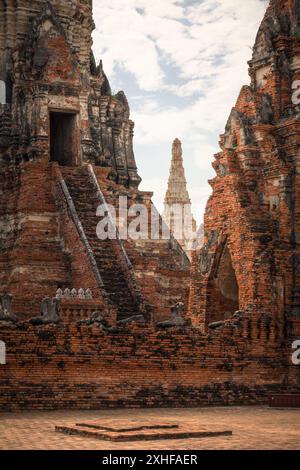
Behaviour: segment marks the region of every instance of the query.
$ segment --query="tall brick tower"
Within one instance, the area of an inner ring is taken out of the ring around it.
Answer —
[[[242,310],[256,326],[262,323],[275,326],[279,338],[286,333],[288,328],[299,323],[300,313],[300,183],[299,179],[300,133],[299,105],[300,55],[300,6],[298,0],[273,0],[270,4],[258,32],[249,67],[251,85],[243,87],[228,120],[225,131],[220,140],[221,151],[216,155],[213,165],[217,175],[210,183],[214,191],[207,204],[205,219],[205,244],[199,256],[195,256],[190,301],[190,311],[194,322],[205,328],[212,322],[223,320],[238,310]]]
[[[94,25],[92,15],[92,1],[74,0],[63,2],[53,0],[52,2],[25,0],[21,2],[0,2],[1,21],[0,28],[0,79],[6,84],[6,127],[2,131],[0,146],[0,157],[6,161],[20,162],[42,157],[58,162],[62,165],[79,165],[85,162],[111,167],[111,177],[120,182],[131,185],[138,185],[140,181],[137,172],[132,146],[133,130],[134,124],[129,118],[129,107],[125,96],[121,91],[113,98],[108,81],[100,65],[96,66],[91,50]],[[8,126],[9,120],[12,124],[10,131]]]
[[[127,196],[129,205],[139,202],[151,207],[151,194],[137,191],[140,181],[133,151],[133,134],[134,124],[130,119],[130,110],[125,94],[121,91],[113,95],[101,63],[96,65],[91,46],[94,26],[91,0],[36,0],[8,1],[0,0],[0,7],[0,232],[0,294],[7,293],[13,295],[13,307],[18,316],[27,317],[37,314],[44,296],[53,297],[57,290],[89,289],[94,297],[121,319],[140,312],[141,304],[158,308],[161,315],[169,315],[171,306],[179,300],[187,302],[188,282],[188,267],[184,265],[184,254],[176,252],[174,269],[153,280],[153,266],[148,270],[143,264],[151,252],[150,241],[138,249],[132,241],[100,241],[96,235],[97,219],[96,212],[98,206],[108,203],[118,205],[118,195]],[[175,252],[166,242],[158,247],[155,269],[163,270],[160,251],[172,259]],[[180,295],[175,279],[176,269],[183,268],[186,283]],[[164,281],[164,276],[173,276],[175,285],[169,290],[159,285],[173,285]],[[164,293],[154,296],[157,289]]]
[[[168,188],[165,196],[163,217],[177,240],[190,257],[191,253],[195,241],[189,233],[187,233],[189,229],[196,233],[196,222],[193,217],[192,213],[191,202],[187,188],[187,184],[183,162],[182,144],[177,137],[172,144],[172,158],[168,183]]]

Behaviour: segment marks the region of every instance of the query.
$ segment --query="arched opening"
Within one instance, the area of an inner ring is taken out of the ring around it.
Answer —
[[[231,255],[227,244],[226,242],[210,277],[208,282],[207,297],[207,323],[224,320],[230,316],[239,309],[239,289],[235,272],[233,267]]]
[[[0,104],[6,104],[6,85],[4,81],[2,80],[0,80]]]

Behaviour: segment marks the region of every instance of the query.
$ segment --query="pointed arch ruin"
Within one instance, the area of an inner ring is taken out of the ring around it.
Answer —
[[[227,239],[219,248],[219,253],[212,268],[211,273],[208,279],[207,288],[207,311],[206,320],[207,324],[218,321],[221,321],[233,315],[239,308],[239,288],[236,273],[234,268],[230,251]]]

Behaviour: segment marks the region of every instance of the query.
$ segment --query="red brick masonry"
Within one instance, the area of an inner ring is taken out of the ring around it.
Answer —
[[[204,336],[196,329],[171,329],[167,331],[156,330],[151,327],[132,326],[119,333],[106,333],[97,325],[87,326],[74,323],[43,326],[33,326],[26,322],[13,326],[2,327],[0,336],[7,344],[7,365],[0,367],[0,410],[33,409],[62,409],[66,408],[87,409],[106,407],[135,406],[141,407],[168,406],[176,407],[185,406],[248,404],[268,403],[268,394],[276,392],[282,393],[288,389],[290,393],[299,390],[299,380],[300,368],[291,364],[289,341],[279,347],[273,329],[251,327],[246,319],[235,324],[230,322],[220,330]]]

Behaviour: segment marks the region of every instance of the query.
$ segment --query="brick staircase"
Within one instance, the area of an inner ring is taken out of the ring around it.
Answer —
[[[121,194],[118,187],[109,181],[103,181],[101,189],[107,203],[111,205],[115,208],[117,219],[121,224],[126,226],[118,210],[119,200],[119,196],[126,196],[128,207],[130,207],[134,204],[142,204],[147,207],[149,216],[148,223],[148,239],[143,239],[133,240],[129,237],[125,240],[123,240],[123,244],[134,268],[135,274],[142,292],[143,296],[146,300],[152,306],[153,318],[156,323],[170,318],[171,312],[171,308],[178,302],[183,302],[187,307],[188,301],[190,278],[190,262],[178,243],[174,240],[152,239],[150,214],[152,202],[151,196],[141,191],[137,192],[129,189],[122,188]],[[129,225],[135,216],[131,216],[127,215],[127,224]],[[162,226],[161,215],[159,221],[160,231]],[[98,176],[102,177],[99,171]]]
[[[100,203],[93,184],[90,178],[87,168],[77,168],[63,167],[61,170],[76,209],[77,213],[95,257],[99,271],[103,281],[105,290],[112,305],[117,311],[117,319],[121,320],[140,313],[140,306],[130,288],[128,278],[129,274],[126,270],[126,262],[121,260],[122,254],[119,248],[117,240],[101,240],[97,237],[96,228],[100,220],[96,215],[96,210]]]

